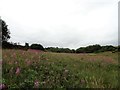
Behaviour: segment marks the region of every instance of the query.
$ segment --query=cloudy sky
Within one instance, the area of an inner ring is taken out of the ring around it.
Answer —
[[[92,44],[109,45],[117,45],[118,43],[118,1],[120,0],[0,0],[0,15],[3,20],[7,23],[11,33],[11,39],[8,41],[16,42],[20,42],[20,44],[24,44],[25,42],[32,43],[39,43],[46,47],[52,46],[73,48],[75,49],[83,46],[87,46]]]

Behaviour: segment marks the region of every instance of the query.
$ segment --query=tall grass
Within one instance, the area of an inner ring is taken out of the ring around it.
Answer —
[[[113,56],[111,56],[110,52],[97,54],[74,54],[58,53],[42,52],[30,50],[29,51],[15,50],[3,50],[3,63],[2,61],[3,67],[2,66],[3,71],[2,73],[3,79],[2,77],[3,82],[7,87],[12,88],[114,88],[118,87],[118,70],[117,53],[112,53]]]

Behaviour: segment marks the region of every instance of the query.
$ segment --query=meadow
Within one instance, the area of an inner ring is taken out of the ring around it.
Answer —
[[[2,54],[2,83],[8,87],[9,88],[29,88],[27,89],[34,88],[115,88],[119,86],[118,81],[118,53],[107,52],[99,53],[91,53],[87,54],[83,53],[79,54],[71,53],[60,53],[44,52],[36,50],[30,50],[26,51],[22,50],[6,49],[3,49]]]

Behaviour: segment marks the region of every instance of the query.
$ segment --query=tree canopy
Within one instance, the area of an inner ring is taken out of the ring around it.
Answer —
[[[32,49],[43,50],[44,50],[44,47],[40,44],[33,44],[29,47]]]
[[[8,28],[8,26],[5,21],[4,22],[1,18],[0,21],[2,28],[1,26],[2,32],[2,42],[5,41],[6,41],[7,43],[8,39],[10,39],[10,32]],[[1,33],[1,32],[0,31],[0,33]]]
[[[113,51],[111,52],[115,51],[119,51],[117,50],[118,48],[111,45],[101,46],[97,44],[95,45],[90,45],[86,47],[81,47],[76,50],[76,53],[95,53],[109,51]]]

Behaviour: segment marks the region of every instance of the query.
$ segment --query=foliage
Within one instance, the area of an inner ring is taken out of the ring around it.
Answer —
[[[6,25],[6,22],[1,19],[0,20],[0,21],[2,25],[2,41],[8,41],[9,38],[10,40],[10,32],[8,28],[8,25]]]
[[[28,50],[29,48],[29,43],[25,43],[25,49]]]
[[[111,45],[107,46],[109,45],[105,46],[102,46],[101,51],[115,51],[116,49],[117,48]]]
[[[76,49],[76,53],[85,53],[85,48],[83,47]]]
[[[40,44],[33,44],[29,47],[32,49],[43,50],[44,50],[44,47]]]
[[[77,53],[95,53],[109,51],[117,51],[117,47],[115,47],[111,45],[101,46],[97,44],[95,45],[90,45],[86,47],[82,47],[77,49],[76,52]]]
[[[12,48],[13,45],[6,41],[2,41],[2,48]]]
[[[118,70],[117,57],[117,53],[110,53],[110,52],[94,54],[74,54],[58,53],[42,52],[37,50],[35,51],[30,50],[26,51],[20,50],[10,50],[5,49],[7,50],[3,50],[3,60],[2,64],[3,72],[2,74],[3,78],[3,84],[5,85],[9,88],[24,88],[28,89],[35,88],[53,88],[56,90],[56,88],[114,88],[118,87]]]
[[[118,51],[120,52],[120,44],[118,47]]]
[[[69,48],[64,48],[52,47],[47,47],[49,48],[44,48],[48,51],[61,53],[75,53],[75,50],[74,49],[70,50]]]

